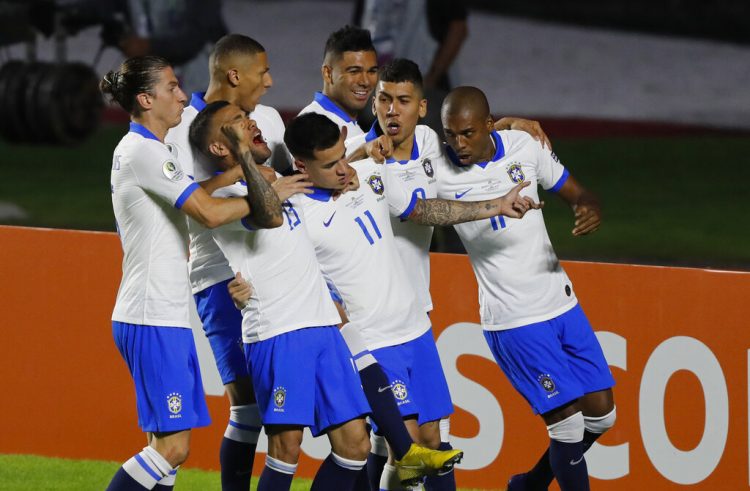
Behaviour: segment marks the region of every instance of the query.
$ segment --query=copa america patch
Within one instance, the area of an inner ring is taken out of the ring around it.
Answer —
[[[383,195],[384,191],[384,187],[383,182],[381,177],[377,175],[372,175],[366,180],[374,193],[378,195]]]
[[[422,166],[426,175],[430,178],[434,176],[434,171],[433,167],[429,158],[425,158],[422,162]]]
[[[511,163],[507,168],[507,172],[511,180],[515,183],[520,183],[525,180],[525,176],[522,169],[520,164],[516,163]]]
[[[182,179],[184,175],[184,173],[178,163],[170,160],[165,161],[162,167],[162,171],[167,178],[172,181],[178,181]]]
[[[278,409],[282,409],[285,404],[286,400],[286,389],[280,386],[275,388],[273,395],[274,404]]]
[[[168,409],[170,413],[170,419],[179,418],[181,417],[182,403],[182,398],[181,394],[175,392],[168,394],[167,399]]]

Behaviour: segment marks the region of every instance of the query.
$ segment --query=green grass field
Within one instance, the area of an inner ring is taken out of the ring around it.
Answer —
[[[0,488],[4,491],[101,491],[105,488],[121,463],[90,460],[77,460],[26,455],[10,455],[0,454]],[[182,491],[221,491],[219,472],[183,468],[179,472],[176,488]],[[311,480],[296,478],[290,491],[305,491],[310,489]],[[253,478],[251,489],[256,490],[257,478]],[[472,491],[467,488],[459,491]]]
[[[555,151],[575,176],[603,200],[604,222],[600,231],[590,237],[578,238],[571,237],[572,213],[556,197],[547,195],[545,214],[552,241],[560,257],[621,262],[654,263],[747,269],[750,265],[750,227],[745,226],[750,208],[747,203],[747,184],[750,180],[750,137],[672,137],[660,138],[554,139]],[[84,145],[72,148],[13,146],[0,142],[2,177],[0,181],[0,202],[14,203],[28,212],[29,218],[4,223],[37,226],[102,230],[115,230],[108,185],[112,150],[126,128],[109,126],[103,128]]]

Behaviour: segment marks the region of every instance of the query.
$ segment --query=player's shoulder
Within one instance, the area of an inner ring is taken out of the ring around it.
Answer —
[[[252,119],[260,118],[277,123],[281,123],[283,126],[283,120],[278,110],[273,107],[261,104],[257,104],[254,110],[249,114]]]
[[[366,158],[361,160],[349,163],[358,173],[358,177],[362,180],[364,174],[370,174],[374,173],[380,175],[383,169],[383,165],[376,162],[371,158]]]
[[[500,137],[505,148],[505,154],[508,154],[521,151],[538,151],[542,149],[541,144],[525,131],[509,129],[496,132]]]
[[[356,149],[360,147],[367,142],[367,134],[360,134],[358,135],[350,136],[346,138],[345,145],[346,149],[348,154],[349,153]]]
[[[128,132],[121,140],[117,147],[115,152],[125,158],[127,158],[133,162],[150,162],[156,160],[163,160],[173,158],[167,146],[159,140],[148,138],[134,132]]]

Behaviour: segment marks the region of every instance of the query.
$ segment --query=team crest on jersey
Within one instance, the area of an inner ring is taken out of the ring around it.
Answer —
[[[429,177],[433,177],[434,175],[434,171],[433,167],[429,158],[425,158],[424,160],[423,158],[422,164],[425,174]]]
[[[182,398],[181,394],[174,392],[176,393],[170,393],[167,398],[168,409],[170,413],[170,418],[181,418],[182,402]]]
[[[280,386],[275,388],[273,394],[274,404],[277,407],[273,410],[283,412],[283,408],[285,404],[286,400],[286,389]]]
[[[366,180],[374,193],[378,195],[383,195],[384,191],[384,187],[383,182],[381,177],[377,175],[372,175]]]
[[[403,403],[408,402],[407,400],[408,396],[408,392],[406,386],[404,382],[400,380],[394,380],[392,384],[392,391],[399,405]]]
[[[167,160],[163,165],[162,170],[164,174],[169,180],[174,181],[178,181],[182,179],[184,175],[184,173],[178,163],[171,160]]]
[[[514,183],[520,183],[525,180],[525,176],[522,169],[520,164],[516,163],[511,163],[507,168],[507,172],[509,176]]]

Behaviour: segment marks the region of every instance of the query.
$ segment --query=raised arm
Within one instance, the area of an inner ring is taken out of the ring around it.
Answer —
[[[570,204],[575,214],[575,221],[572,233],[575,237],[589,234],[595,232],[600,227],[602,215],[600,203],[597,197],[585,188],[571,175],[567,179],[557,194],[566,202]]]
[[[250,209],[249,218],[257,228],[274,228],[280,226],[283,222],[281,201],[271,185],[266,180],[256,166],[248,142],[241,139],[240,135],[245,133],[235,126],[242,123],[232,123],[222,127],[222,131],[227,138],[233,153],[240,164],[247,184],[247,199]]]
[[[529,197],[519,195],[520,191],[531,183],[526,181],[515,186],[510,192],[503,196],[495,199],[475,202],[465,202],[441,199],[418,199],[413,211],[408,215],[407,220],[424,225],[450,225],[489,218],[495,216],[502,215],[514,218],[522,218],[529,209],[540,209],[545,203],[536,203]]]

